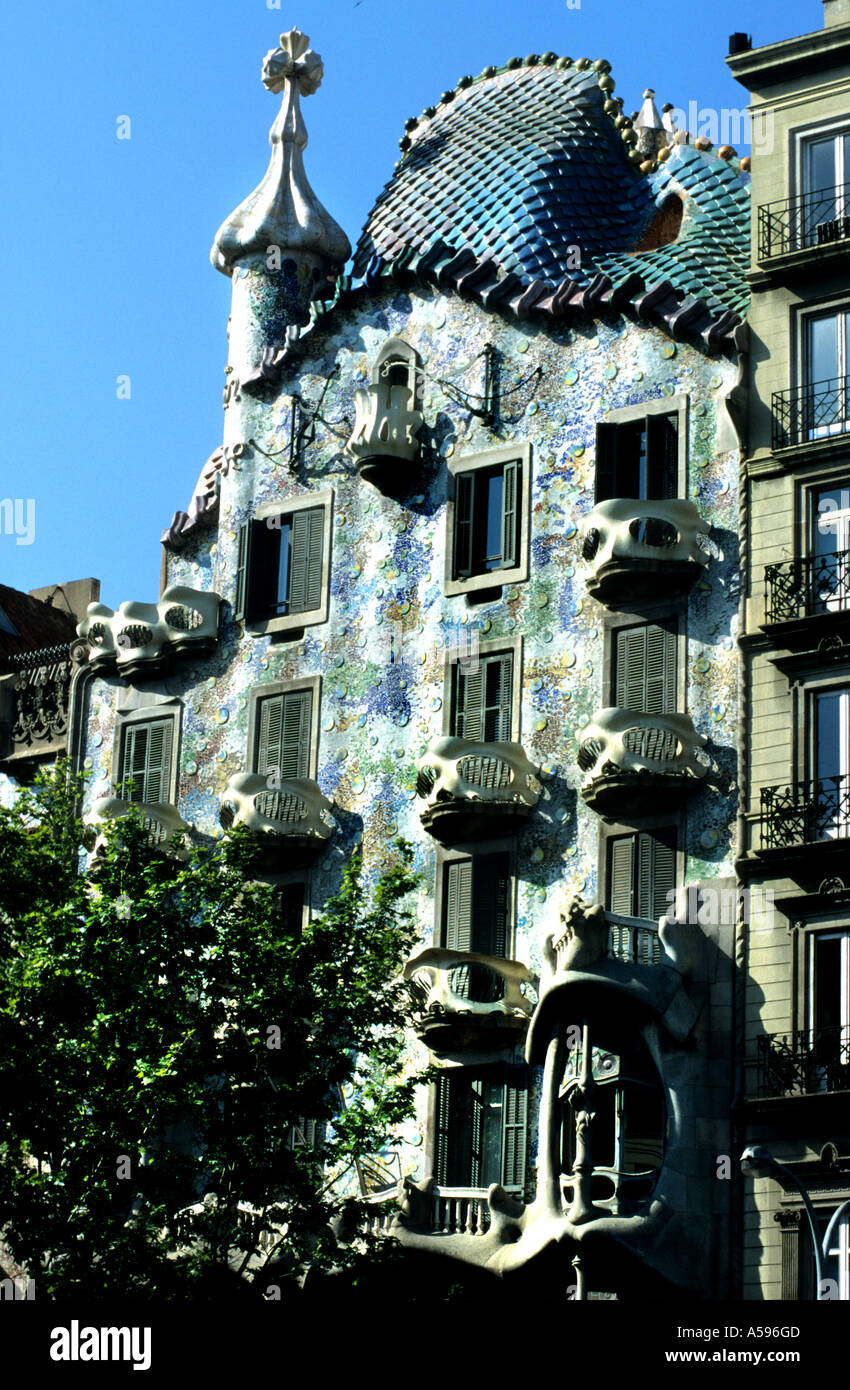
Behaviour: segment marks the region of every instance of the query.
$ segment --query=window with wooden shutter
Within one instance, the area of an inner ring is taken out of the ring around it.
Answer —
[[[524,1087],[505,1083],[504,1073],[493,1072],[485,1076],[470,1076],[466,1070],[454,1070],[440,1076],[436,1084],[434,1173],[438,1185],[445,1187],[468,1187],[485,1189],[495,1181],[514,1191],[521,1190],[524,1184],[527,1141],[527,1091]]]
[[[455,494],[454,573],[456,578],[466,578],[502,569],[514,569],[519,562],[520,499],[522,478],[521,460],[511,460],[493,468],[473,470],[456,475]]]
[[[280,780],[305,778],[309,775],[310,733],[312,706],[312,692],[308,689],[269,696],[260,700],[257,741],[254,771],[263,774],[276,773]]]
[[[653,414],[620,423],[603,422],[597,425],[596,450],[596,480],[595,499],[597,503],[614,498],[630,498],[646,500],[674,498],[678,493],[678,412],[667,414]]]
[[[252,542],[256,523],[249,521],[241,526],[238,533],[236,590],[234,607],[235,617],[240,620],[250,617],[251,605],[250,585],[252,570]]]
[[[122,797],[141,804],[168,803],[171,795],[170,780],[174,720],[170,718],[127,723],[123,731],[122,744],[120,791]]]
[[[287,621],[301,614],[318,614],[324,607],[323,571],[330,502],[315,506],[301,507],[289,512],[281,511],[246,523],[240,528],[237,549],[235,615],[249,623],[266,625],[264,630],[278,631],[298,625]]]
[[[613,838],[609,843],[609,874],[607,904],[610,911],[620,915],[640,918],[655,923],[670,907],[669,893],[676,887],[676,829],[670,828]]]
[[[513,655],[509,652],[482,657],[475,661],[455,663],[453,671],[453,696],[450,726],[450,732],[455,736],[477,742],[507,741],[511,740]]]
[[[324,508],[310,508],[293,513],[290,524],[290,552],[288,562],[288,613],[308,612],[319,608],[321,599],[324,515]]]
[[[621,708],[655,714],[675,711],[677,702],[676,679],[677,653],[677,634],[675,628],[650,624],[617,631],[615,662],[616,705]]]
[[[505,957],[510,943],[511,878],[510,869],[510,855],[504,851],[479,855],[473,858],[450,862],[445,869],[443,945],[448,949]]]

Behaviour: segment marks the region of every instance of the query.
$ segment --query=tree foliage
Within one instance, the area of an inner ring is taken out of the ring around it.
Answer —
[[[346,1209],[333,1178],[385,1146],[390,1128],[410,1114],[417,1077],[405,1074],[400,1027],[410,1003],[398,971],[416,936],[407,897],[416,883],[409,846],[398,840],[390,865],[369,892],[357,857],[345,867],[339,892],[299,936],[284,932],[274,888],[256,880],[255,849],[247,831],[236,829],[214,848],[188,848],[185,860],[151,850],[138,817],[110,828],[96,874],[79,872],[86,829],[74,816],[78,789],[61,766],[0,813],[0,1231],[8,1248],[46,1295],[181,1297],[248,1289],[258,1296],[311,1267],[337,1265],[347,1257],[332,1233]],[[305,1120],[316,1122],[316,1146],[299,1143]]]

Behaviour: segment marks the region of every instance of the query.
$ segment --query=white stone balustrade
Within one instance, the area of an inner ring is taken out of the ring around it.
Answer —
[[[113,796],[106,796],[96,800],[83,818],[85,823],[94,826],[99,832],[93,849],[91,862],[95,863],[100,852],[104,846],[103,827],[114,820],[125,818],[133,807],[138,812],[143,825],[148,832],[149,843],[154,847],[166,847],[174,834],[187,833],[191,827],[180,815],[176,807],[168,803],[141,803]],[[175,850],[176,857],[187,857],[187,849]]]
[[[121,674],[131,676],[137,672],[159,669],[173,656],[189,651],[211,651],[217,643],[220,597],[217,593],[200,591],[176,584],[165,590],[157,603],[125,602],[116,611],[100,603],[89,604],[86,616],[77,628],[78,635],[90,645],[89,662],[94,666],[115,665]]]
[[[585,580],[593,592],[604,570],[615,567],[626,575],[630,569],[652,568],[662,575],[675,569],[680,572],[694,566],[694,577],[709,564],[708,536],[709,529],[692,502],[684,499],[646,500],[616,498],[600,502],[584,518],[580,527],[580,540]]]
[[[223,795],[220,819],[223,825],[243,824],[253,831],[272,837],[311,842],[318,848],[332,836],[334,826],[331,802],[326,799],[315,781],[308,779],[277,779],[270,787],[270,779],[267,775],[243,772],[232,775]]]
[[[707,738],[696,732],[689,716],[683,713],[649,714],[616,707],[608,707],[598,711],[579,733],[579,765],[585,772],[583,789],[613,770],[620,773],[675,775],[700,779],[705,777],[709,766],[707,758],[700,762],[699,755],[708,744]]]
[[[425,994],[424,1013],[439,1011],[445,1013],[460,1012],[483,1015],[499,1013],[516,1018],[530,1018],[534,1004],[521,993],[521,985],[533,979],[528,967],[519,961],[470,952],[464,952],[440,948],[428,948],[406,962],[403,978],[413,981]],[[480,993],[495,994],[494,998],[483,1000],[474,997]],[[478,976],[471,974],[469,967],[479,966]]]

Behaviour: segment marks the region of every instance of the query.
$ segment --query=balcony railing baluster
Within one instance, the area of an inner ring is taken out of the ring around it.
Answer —
[[[850,608],[850,550],[830,554],[810,556],[767,566],[765,570],[766,604],[766,622],[776,623]]]
[[[834,243],[850,237],[850,218],[848,214],[850,185],[845,184],[810,192],[760,206],[758,212],[758,257],[763,260]]]
[[[759,1098],[813,1094],[850,1089],[850,1024],[762,1035],[758,1039],[758,1068],[757,1085]]]
[[[845,376],[802,384],[794,388],[772,394],[772,448],[782,449],[850,432],[850,376]]]
[[[790,848],[816,842],[850,837],[850,775],[843,774],[761,789],[761,827],[762,849]]]

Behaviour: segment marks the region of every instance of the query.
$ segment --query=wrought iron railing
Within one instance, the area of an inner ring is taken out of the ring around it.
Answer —
[[[850,1089],[850,1026],[845,1025],[764,1035],[758,1037],[758,1067],[757,1084],[759,1098],[812,1094]]]
[[[850,775],[838,775],[761,789],[761,844],[764,849],[790,848],[820,841],[850,837]]]
[[[657,927],[649,924],[644,920],[606,912],[606,916],[609,924],[608,956],[614,958],[636,964],[655,965],[659,963],[661,956],[661,944]]]
[[[844,376],[804,384],[788,390],[772,393],[772,448],[779,449],[845,433],[850,429],[850,377]]]
[[[761,260],[819,246],[833,244],[850,236],[850,217],[848,211],[850,186],[846,184],[806,193],[760,206],[758,210],[758,252]]]
[[[850,550],[830,554],[806,557],[767,566],[765,570],[766,602],[766,622],[775,623],[850,608]]]

